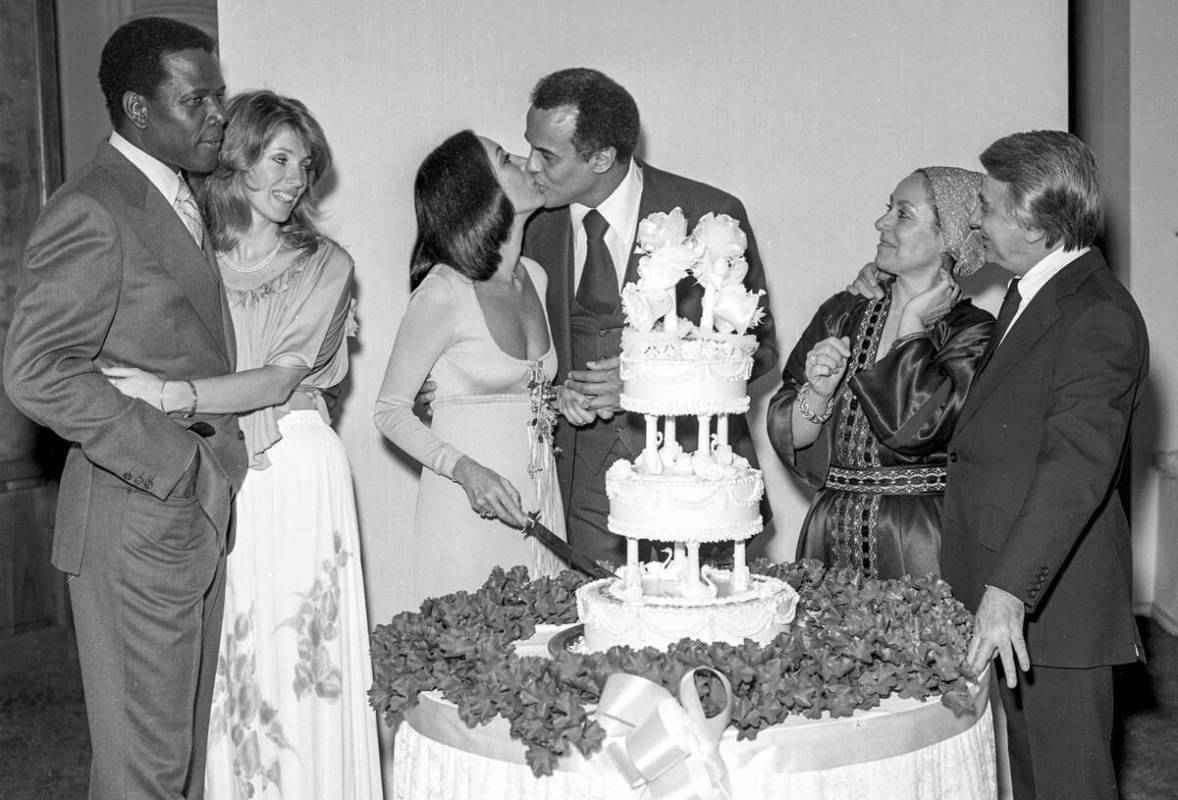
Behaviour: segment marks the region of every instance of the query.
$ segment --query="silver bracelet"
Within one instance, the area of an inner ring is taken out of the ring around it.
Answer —
[[[193,417],[197,410],[198,406],[198,397],[195,385],[191,380],[184,380],[192,393],[192,400],[191,405],[181,410],[181,416],[186,419]]]
[[[808,402],[811,387],[808,381],[801,388],[797,397],[797,406],[799,411],[806,420],[816,425],[821,425],[828,421],[833,414],[834,402],[834,396],[828,399],[824,412],[820,414],[813,412],[810,408]]]

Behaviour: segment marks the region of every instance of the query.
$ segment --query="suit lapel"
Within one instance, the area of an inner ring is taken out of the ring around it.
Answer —
[[[670,212],[678,204],[673,196],[669,194],[660,171],[639,160],[637,162],[643,173],[643,189],[641,194],[636,226],[652,213],[661,212]],[[638,281],[638,266],[641,256],[634,247],[629,257],[623,284]],[[636,238],[637,226],[634,232]]]
[[[1001,382],[1006,373],[1021,361],[1059,317],[1059,313],[1054,294],[1045,286],[1034,298],[1015,323],[1005,338],[994,352],[977,379],[970,388],[957,425],[961,429]]]
[[[1025,358],[1061,315],[1059,300],[1075,291],[1077,286],[1095,269],[1103,267],[1103,260],[1095,250],[1062,269],[1040,289],[1011,327],[1005,338],[997,347],[969,390],[956,427],[960,431],[998,386],[1005,375]]]
[[[558,382],[564,379],[564,372],[572,362],[570,323],[571,307],[574,295],[573,279],[574,273],[574,260],[573,241],[569,210],[565,207],[555,210],[538,212],[541,216],[532,218],[525,236],[535,237],[526,248],[546,271],[548,278],[546,298],[547,312],[558,360]]]
[[[224,292],[211,257],[211,251],[199,248],[171,205],[140,171],[109,145],[105,143],[100,150],[100,158],[126,201],[126,219],[142,244],[179,285],[223,355],[232,360],[226,335],[227,323],[224,313]],[[206,236],[206,249],[210,246]]]

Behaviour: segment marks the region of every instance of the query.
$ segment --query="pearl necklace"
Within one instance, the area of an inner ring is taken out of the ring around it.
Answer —
[[[281,240],[270,253],[255,264],[246,268],[231,258],[228,252],[219,252],[217,255],[219,259],[223,260],[228,267],[236,272],[248,274],[261,270],[274,260],[282,246]]]

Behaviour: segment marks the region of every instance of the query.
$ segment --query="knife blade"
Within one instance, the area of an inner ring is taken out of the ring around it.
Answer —
[[[534,537],[543,545],[571,567],[596,579],[613,577],[613,573],[599,565],[588,557],[572,548],[566,541],[560,538],[538,520],[538,512],[533,512],[528,515],[529,521],[522,531],[525,537],[530,536]]]

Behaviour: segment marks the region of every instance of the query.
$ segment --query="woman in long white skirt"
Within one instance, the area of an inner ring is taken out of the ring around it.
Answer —
[[[228,560],[223,633],[211,714],[205,800],[252,798],[375,800],[381,796],[375,716],[365,697],[372,680],[353,487],[343,446],[330,426],[324,392],[338,385],[348,372],[347,337],[354,334],[351,287],[353,264],[346,252],[314,229],[309,190],[330,166],[330,153],[320,126],[301,103],[266,91],[239,95],[230,104],[220,167],[200,185],[197,193],[226,292],[237,344],[237,373],[209,378],[165,381],[131,368],[106,370],[117,387],[170,413],[191,414],[196,410],[238,412],[252,466],[235,504],[235,545]]]

